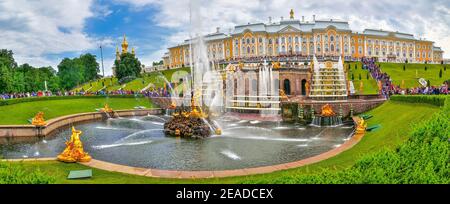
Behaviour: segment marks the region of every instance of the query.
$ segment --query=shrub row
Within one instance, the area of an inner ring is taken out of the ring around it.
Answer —
[[[433,115],[430,120],[421,123],[415,126],[410,134],[408,141],[393,150],[389,149],[385,149],[373,154],[365,155],[360,159],[351,167],[345,170],[335,171],[329,169],[325,169],[313,174],[286,174],[280,177],[255,180],[248,180],[244,183],[296,183],[319,184],[404,184],[426,184],[430,183],[445,184],[450,184],[450,144],[449,140],[450,136],[450,97],[446,97],[446,99],[441,110]],[[426,101],[432,104],[442,100],[430,100],[429,97],[410,97],[413,99],[405,99],[408,97],[397,97],[405,101],[418,101],[422,103]]]
[[[0,184],[50,184],[55,183],[55,178],[49,175],[44,174],[44,173],[39,170],[35,170],[31,172],[26,171],[24,167],[19,163],[13,163],[15,162],[10,163],[2,162],[0,160]]]
[[[65,100],[72,99],[101,98],[109,97],[112,98],[128,98],[143,97],[143,95],[112,95],[108,96],[98,95],[94,95],[92,96],[59,96],[43,97],[39,97],[21,98],[4,100],[0,100],[0,106],[10,105],[27,102],[43,101],[52,100]]]
[[[424,103],[439,106],[443,106],[446,99],[447,98],[449,98],[450,96],[440,95],[442,96],[438,96],[420,95],[409,96],[399,95],[395,95],[390,98],[390,100],[395,101],[399,101],[413,103]]]

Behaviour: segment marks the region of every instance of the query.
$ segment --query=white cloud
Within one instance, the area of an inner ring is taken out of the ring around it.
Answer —
[[[13,50],[17,59],[18,63],[29,63],[35,66],[46,66],[50,65],[55,66],[58,60],[50,60],[43,56],[51,54],[58,54],[66,52],[80,52],[97,47],[94,39],[89,37],[83,30],[85,26],[86,19],[95,16],[90,7],[94,0],[64,0],[66,1],[54,0],[26,1],[25,0],[0,0],[0,39],[2,39],[1,47]]]
[[[356,31],[361,31],[366,28],[372,28],[410,33],[436,42],[436,46],[441,46],[446,52],[445,57],[450,58],[450,17],[450,0],[444,0],[429,1],[425,0],[383,0],[371,1],[349,0],[304,0],[300,1],[292,0],[232,0],[199,0],[200,10],[203,20],[201,30],[205,32],[214,32],[215,28],[219,26],[227,30],[235,25],[244,24],[251,22],[267,22],[270,15],[275,20],[279,20],[281,16],[288,17],[291,7],[295,10],[298,20],[303,16],[309,21],[315,13],[317,19],[339,19],[349,21],[351,28]],[[153,6],[158,8],[158,13],[154,15],[153,22],[160,26],[177,30],[173,34],[167,37],[168,44],[173,45],[180,43],[189,36],[189,0],[116,0],[116,2],[128,3],[136,7]]]

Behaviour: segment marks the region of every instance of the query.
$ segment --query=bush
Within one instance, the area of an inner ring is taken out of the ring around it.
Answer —
[[[61,96],[41,97],[20,98],[4,100],[0,100],[0,106],[10,105],[27,102],[43,101],[50,100],[65,100],[74,99],[93,98],[105,98],[106,96],[99,95],[95,95],[93,96]],[[111,95],[107,97],[114,98],[133,98],[136,96],[134,95]],[[137,97],[143,97],[143,95],[139,94],[138,93]]]
[[[39,169],[31,172],[26,171],[24,167],[19,163],[10,162],[12,163],[10,163],[0,162],[0,184],[50,184],[55,183],[55,178],[52,177],[44,174]]]
[[[395,101],[399,101],[413,103],[422,103],[434,105],[439,106],[444,106],[447,97],[448,98],[450,97],[446,96],[429,96],[425,95],[409,96],[395,95],[390,98],[390,100]]]

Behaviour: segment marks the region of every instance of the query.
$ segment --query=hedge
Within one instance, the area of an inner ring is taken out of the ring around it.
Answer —
[[[442,103],[442,99],[430,99],[431,96],[425,97],[403,96],[405,97],[394,97],[399,100],[432,104],[443,103],[443,107],[428,120],[415,126],[410,134],[408,141],[393,150],[385,149],[373,154],[365,155],[360,159],[351,167],[345,170],[335,171],[329,169],[325,169],[315,174],[294,174],[271,178],[255,180],[246,180],[245,183],[284,183],[331,184],[425,184],[433,183],[438,184],[450,184],[450,144],[449,140],[450,136],[450,97],[436,97],[445,99]]]
[[[116,98],[133,98],[138,97],[140,98],[144,96],[139,94],[137,95],[111,95],[105,96],[101,95],[85,96],[61,96],[41,97],[19,98],[15,99],[0,100],[0,106],[11,105],[20,103],[31,102],[39,101],[56,100],[61,100],[80,99],[100,98],[107,98],[105,97]]]
[[[24,167],[20,163],[10,162],[12,163],[1,162],[0,160],[0,184],[51,184],[56,182],[55,178],[45,174],[39,170],[40,169],[30,172],[26,171]]]
[[[449,98],[450,98],[450,96],[442,95],[411,95],[407,96],[403,95],[395,95],[391,97],[390,100],[395,101],[399,101],[413,103],[422,103],[434,105],[439,106],[443,106],[446,99]]]

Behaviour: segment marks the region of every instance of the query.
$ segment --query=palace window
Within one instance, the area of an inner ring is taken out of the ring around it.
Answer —
[[[295,37],[295,42],[298,43],[299,43],[299,37]]]
[[[300,51],[300,47],[297,45],[296,44],[295,50],[298,54]]]
[[[379,44],[379,41],[377,40],[376,39],[375,44]]]
[[[379,53],[379,48],[376,48],[376,51],[375,53],[378,57]]]
[[[321,37],[320,39],[320,35],[317,35],[317,41],[320,41]]]
[[[362,46],[359,46],[358,50],[359,54],[362,54]]]
[[[334,46],[335,45],[331,44],[330,48],[333,53],[334,51]]]
[[[334,40],[334,36],[332,34],[330,37],[330,41],[333,42]]]
[[[292,43],[292,37],[288,37],[288,42],[291,43]]]
[[[283,44],[282,48],[282,52],[285,53],[286,52],[286,48]]]
[[[352,54],[355,54],[355,47],[353,45],[351,49],[352,49]]]
[[[259,38],[259,43],[262,43],[262,38]]]
[[[325,35],[325,39],[323,40],[328,41],[328,35]]]
[[[239,42],[236,38],[235,43],[237,46],[239,43]]]
[[[279,39],[277,37],[275,40],[276,44],[279,44]]]
[[[368,42],[370,44],[373,42],[369,39]]]
[[[329,50],[328,43],[326,43],[325,46],[325,52],[328,52]]]
[[[285,44],[283,43],[286,43],[285,37],[282,37],[281,42],[281,43]]]
[[[344,46],[344,52],[347,53],[348,53],[348,45],[346,43]]]
[[[372,55],[372,52],[370,48],[368,51],[368,54],[369,56]]]
[[[250,47],[247,47],[247,54],[250,54],[251,50],[250,52]]]
[[[252,38],[252,43],[255,43],[255,38]]]
[[[310,49],[310,52],[314,53],[315,49],[314,51],[314,47],[311,43],[310,47],[309,51]]]
[[[272,44],[272,39],[269,39],[269,44]]]
[[[320,46],[317,46],[317,52],[321,52],[321,50]]]
[[[253,45],[251,52],[251,54],[255,54],[255,47]]]
[[[360,45],[362,43],[362,39],[359,39],[358,42]]]

